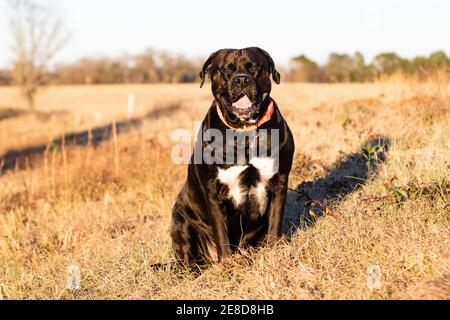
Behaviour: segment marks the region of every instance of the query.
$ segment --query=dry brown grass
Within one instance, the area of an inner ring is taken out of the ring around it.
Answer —
[[[186,167],[172,164],[170,133],[177,128],[192,129],[193,121],[202,119],[211,101],[210,92],[190,85],[53,87],[42,92],[36,106],[42,113],[37,116],[11,111],[22,107],[15,88],[0,88],[0,111],[9,109],[8,116],[0,120],[0,155],[34,146],[43,145],[37,154],[14,164],[4,164],[0,181],[0,298],[11,299],[276,299],[371,299],[450,298],[449,206],[450,202],[450,101],[448,80],[441,83],[415,83],[395,82],[372,84],[313,85],[285,84],[276,88],[273,93],[295,134],[297,151],[291,182],[292,189],[306,181],[314,182],[332,172],[347,155],[357,152],[373,137],[382,136],[392,141],[385,159],[359,189],[329,204],[340,215],[321,217],[313,227],[298,230],[292,237],[283,239],[277,246],[239,254],[196,275],[166,268],[156,271],[150,268],[150,264],[173,260],[168,231],[171,207],[185,178]],[[49,143],[67,133],[83,131],[126,119],[126,100],[130,92],[136,96],[135,120],[126,132],[120,130],[117,141],[106,139],[98,145],[70,146],[70,140],[61,145]],[[81,290],[66,290],[67,268],[78,264],[82,273]],[[382,272],[381,289],[371,291],[367,287],[367,267],[378,264]]]

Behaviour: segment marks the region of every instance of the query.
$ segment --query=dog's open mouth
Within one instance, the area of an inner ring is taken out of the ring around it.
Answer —
[[[237,108],[236,109],[244,111],[247,110],[251,109],[254,105],[247,95],[243,94],[242,94],[240,98],[234,103],[233,102],[233,107]]]
[[[243,122],[250,124],[254,124],[257,120],[258,108],[259,110],[258,104],[253,103],[248,96],[243,93],[236,102],[232,103],[232,111],[229,115],[230,119],[234,121],[238,119]]]

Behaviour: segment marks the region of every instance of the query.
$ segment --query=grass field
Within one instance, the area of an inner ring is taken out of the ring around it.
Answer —
[[[168,230],[172,204],[186,177],[186,166],[174,165],[171,160],[171,133],[178,128],[193,130],[193,122],[203,118],[212,100],[209,89],[200,90],[197,85],[138,85],[51,87],[41,92],[37,101],[38,114],[32,115],[26,112],[15,88],[0,88],[0,299],[365,299],[407,299],[450,298],[450,87],[447,79],[430,82],[412,82],[401,80],[372,84],[284,84],[275,88],[272,95],[279,104],[295,136],[297,149],[289,187],[301,192],[295,203],[305,206],[310,223],[286,236],[274,247],[242,252],[196,275],[168,268],[152,270],[152,263],[173,261]],[[81,287],[77,290],[67,290],[68,269],[78,266],[81,273]],[[368,269],[372,266],[379,267],[381,278],[379,287],[368,286]],[[129,110],[127,103],[130,94],[134,95],[135,107]]]

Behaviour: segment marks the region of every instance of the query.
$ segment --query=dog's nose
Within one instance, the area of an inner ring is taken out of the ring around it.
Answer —
[[[233,82],[237,85],[243,88],[247,87],[250,83],[251,81],[249,76],[244,74],[238,74],[233,78]]]

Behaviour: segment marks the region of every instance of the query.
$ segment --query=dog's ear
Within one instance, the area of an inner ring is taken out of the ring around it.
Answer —
[[[206,75],[210,73],[213,60],[217,57],[222,50],[219,50],[210,55],[209,57],[204,64],[202,70],[199,75],[201,80],[200,88],[202,88],[206,80]]]
[[[255,47],[255,49],[265,56],[270,66],[270,70],[273,79],[276,84],[280,84],[281,82],[281,76],[279,72],[276,69],[274,61],[270,55],[269,54],[269,53],[262,49],[257,47]]]

